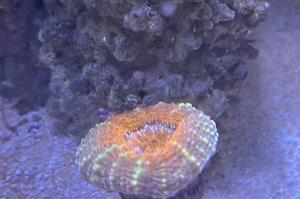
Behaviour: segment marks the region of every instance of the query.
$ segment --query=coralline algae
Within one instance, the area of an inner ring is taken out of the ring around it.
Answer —
[[[190,104],[173,104],[159,103],[156,105],[144,108],[137,108],[132,111],[117,115],[91,129],[87,135],[82,141],[76,153],[77,164],[84,175],[89,181],[108,191],[120,192],[126,194],[151,197],[154,198],[167,198],[174,195],[193,181],[203,169],[208,161],[215,152],[218,139],[218,135],[215,122],[203,113],[195,108]]]

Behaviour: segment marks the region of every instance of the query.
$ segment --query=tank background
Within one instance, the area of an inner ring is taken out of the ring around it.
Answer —
[[[300,166],[299,147],[300,130],[299,111],[300,95],[299,90],[300,60],[298,55],[300,50],[298,46],[300,25],[299,14],[300,4],[299,0],[272,0],[268,20],[257,29],[256,34],[257,41],[255,45],[260,51],[260,57],[249,65],[247,80],[240,86],[242,87],[237,98],[230,103],[226,113],[218,121],[221,137],[218,153],[196,183],[187,192],[185,198],[203,198],[207,199],[216,198],[250,198],[279,198],[299,198],[300,175],[298,170]],[[109,194],[86,183],[81,177],[74,163],[74,153],[79,140],[72,137],[66,137],[55,134],[56,130],[53,127],[53,119],[49,118],[44,108],[21,116],[17,111],[14,106],[18,100],[8,100],[1,98],[0,143],[0,174],[0,198],[119,198],[118,193]],[[16,127],[14,133],[7,128],[6,122]],[[183,193],[178,198],[183,198]]]
[[[37,38],[37,34],[47,15],[41,0],[18,1],[1,0],[0,5],[0,96],[4,97],[10,100],[15,100],[15,106],[22,115],[45,105],[50,95],[49,85],[51,73],[50,69],[44,66],[38,59],[39,50],[41,45]]]

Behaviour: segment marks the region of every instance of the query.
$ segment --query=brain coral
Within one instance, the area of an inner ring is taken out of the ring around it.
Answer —
[[[78,148],[76,155],[76,161],[81,171],[89,181],[108,191],[114,191],[132,195],[131,194],[156,198],[167,198],[174,195],[180,190],[186,187],[203,169],[210,157],[215,153],[218,137],[216,126],[214,122],[202,112],[191,106],[191,104],[173,104],[159,103],[156,105],[144,108],[137,108],[132,111],[114,116],[102,123],[91,129]]]

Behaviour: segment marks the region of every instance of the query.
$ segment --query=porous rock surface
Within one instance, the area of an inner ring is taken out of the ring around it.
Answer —
[[[139,0],[124,1],[114,0],[75,0],[71,1],[63,0],[56,1],[45,0],[44,3],[49,15],[39,33],[39,39],[43,44],[40,50],[39,57],[52,72],[50,87],[52,94],[47,104],[47,110],[52,117],[60,119],[56,125],[62,133],[83,134],[96,123],[102,121],[104,117],[112,112],[119,112],[139,106],[147,106],[161,101],[170,102],[186,101],[203,110],[212,117],[217,117],[221,115],[225,108],[230,95],[230,89],[234,88],[247,74],[246,60],[257,57],[258,52],[251,45],[251,30],[254,26],[265,18],[265,10],[270,6],[267,2],[259,0],[186,0],[143,1]]]

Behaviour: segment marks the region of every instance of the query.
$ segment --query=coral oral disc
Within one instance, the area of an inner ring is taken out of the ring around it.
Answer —
[[[89,181],[108,191],[120,192],[126,194],[132,194],[146,196],[156,198],[167,198],[174,195],[194,180],[201,172],[210,158],[215,152],[218,139],[218,135],[215,123],[207,116],[202,112],[196,109],[189,104],[173,104],[159,103],[156,105],[145,108],[138,108],[132,111],[114,116],[102,123],[91,129],[78,148],[76,155],[76,161],[81,171]]]

